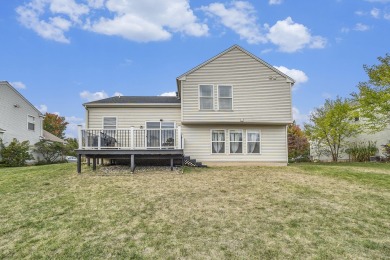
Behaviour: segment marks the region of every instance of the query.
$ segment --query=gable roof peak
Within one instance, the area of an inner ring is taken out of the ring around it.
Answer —
[[[232,45],[232,46],[213,57],[200,64],[192,69],[177,77],[177,82],[179,85],[179,81],[185,79],[185,75],[186,76],[201,68],[215,60],[220,57],[233,50],[233,49],[237,49],[246,54],[254,59],[280,75],[288,80],[293,84],[295,83],[295,80],[290,77],[263,60],[245,49],[239,45],[237,44]]]

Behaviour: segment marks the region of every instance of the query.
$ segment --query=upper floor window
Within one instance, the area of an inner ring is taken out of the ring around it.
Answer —
[[[35,117],[28,115],[27,121],[28,125],[28,130],[36,131],[35,130]]]
[[[233,97],[232,92],[232,86],[223,85],[219,85],[218,88],[218,98],[219,110],[232,110],[233,106],[233,100],[232,102]]]
[[[117,118],[115,117],[103,117],[103,129],[112,130],[116,129],[117,123]]]
[[[213,102],[213,85],[200,85],[199,88],[199,102],[200,110],[212,110],[214,109]]]

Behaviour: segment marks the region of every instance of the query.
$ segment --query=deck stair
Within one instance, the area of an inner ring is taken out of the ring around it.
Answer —
[[[183,161],[184,159],[184,164],[185,166],[194,167],[206,167],[208,166],[201,163],[203,162],[197,162],[197,160],[195,159],[191,159],[191,157],[189,156],[184,156]]]

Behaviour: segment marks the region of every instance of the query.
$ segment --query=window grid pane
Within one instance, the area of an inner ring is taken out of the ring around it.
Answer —
[[[220,86],[218,87],[219,97],[224,97],[231,98],[232,96],[232,87],[230,86]]]
[[[241,153],[243,152],[242,145],[243,140],[242,131],[238,130],[231,130],[230,133],[230,153]]]
[[[221,154],[225,153],[225,131],[223,130],[213,130],[212,133],[212,153],[221,153]]]
[[[205,97],[201,97],[200,100],[200,109],[206,109],[210,110],[213,109],[213,98]]]
[[[116,129],[116,118],[114,117],[104,117],[103,120],[103,128],[106,129]]]
[[[232,105],[233,107],[232,100],[232,86],[225,86],[222,85],[218,86],[218,105],[220,110],[232,110]]]
[[[199,88],[199,97],[200,109],[203,110],[210,110],[214,109],[213,104],[213,86],[211,85],[200,85]]]
[[[251,154],[256,153],[260,153],[260,132],[258,131],[248,131],[247,134],[247,153]]]
[[[200,88],[200,96],[203,97],[212,97],[213,95],[213,86],[211,85],[201,85]]]
[[[28,130],[36,131],[35,130],[35,117],[31,116],[28,116]]]

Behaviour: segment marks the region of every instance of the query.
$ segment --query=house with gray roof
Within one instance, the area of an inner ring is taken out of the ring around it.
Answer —
[[[233,165],[241,164],[262,165],[266,164],[287,165],[288,158],[287,127],[292,121],[292,110],[291,91],[294,80],[259,58],[239,46],[235,45],[176,78],[177,90],[176,98],[159,96],[153,97],[117,96],[83,104],[86,112],[85,129],[79,129],[79,148],[77,152],[80,161],[82,155],[92,159],[95,167],[97,159],[129,159],[133,171],[138,159],[158,157],[171,159],[171,165],[174,159],[183,158],[183,162],[190,165],[201,165],[200,162],[210,165]],[[79,163],[78,171],[82,170]]]

